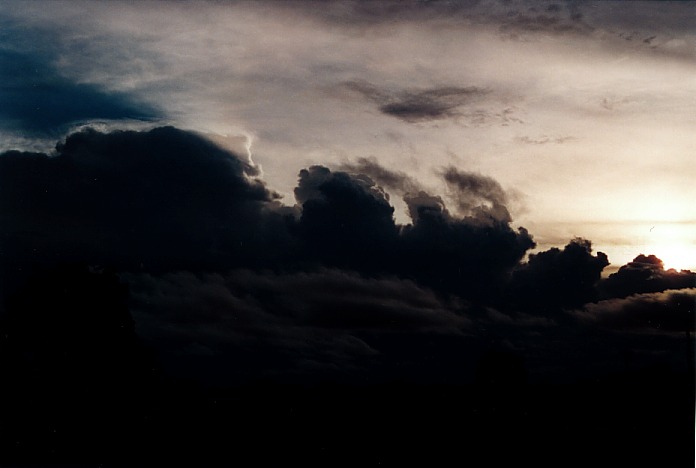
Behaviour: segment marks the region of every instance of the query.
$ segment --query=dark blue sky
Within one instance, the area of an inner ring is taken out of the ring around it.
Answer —
[[[62,75],[55,65],[60,55],[55,34],[35,29],[26,29],[6,25],[0,37],[0,129],[36,135],[62,135],[70,124],[99,120],[118,120],[122,119],[149,120],[162,116],[153,106],[140,102],[134,97],[126,93],[110,91],[97,84],[79,83]]]

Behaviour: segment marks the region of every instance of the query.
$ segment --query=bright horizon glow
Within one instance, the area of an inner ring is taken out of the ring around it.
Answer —
[[[689,238],[682,225],[669,223],[655,225],[646,237],[649,241],[644,247],[646,252],[652,253],[662,260],[666,270],[672,268],[676,270],[689,269],[693,270],[696,263],[696,242]],[[685,228],[691,228],[691,233],[693,237],[693,226],[688,226]]]
[[[607,276],[640,255],[655,255],[663,261],[665,270],[671,269],[696,271],[696,221],[622,221],[610,222],[560,223],[556,225],[532,225],[530,231],[533,235],[537,232],[551,231],[551,236],[534,236],[538,244],[534,252],[545,250],[552,247],[562,248],[571,238],[580,237],[592,240],[593,252],[602,252],[607,254],[610,264],[603,270],[603,275]]]

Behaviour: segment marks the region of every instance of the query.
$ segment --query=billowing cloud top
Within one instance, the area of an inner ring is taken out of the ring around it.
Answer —
[[[35,272],[75,263],[120,271],[132,289],[131,304],[138,332],[174,364],[184,356],[221,366],[239,352],[276,357],[230,374],[215,366],[205,378],[240,379],[257,375],[312,375],[311,368],[353,373],[394,372],[384,354],[388,335],[475,337],[483,330],[510,328],[523,347],[534,328],[600,324],[621,330],[628,321],[613,318],[641,303],[641,314],[657,314],[663,297],[671,305],[675,296],[634,296],[681,288],[680,302],[688,309],[695,276],[692,272],[665,271],[656,256],[641,256],[604,280],[600,274],[609,261],[604,253],[593,254],[590,241],[575,238],[565,247],[525,255],[536,245],[525,228],[512,229],[506,191],[492,178],[450,166],[440,170],[448,197],[456,207],[450,211],[442,195],[430,193],[416,181],[402,173],[385,169],[374,160],[362,160],[339,171],[316,165],[300,171],[293,206],[282,204],[278,195],[259,178],[259,170],[244,157],[221,148],[203,135],[166,126],[146,131],[101,132],[88,128],[68,136],[51,154],[11,152],[0,154],[3,278],[5,298],[21,297]],[[396,223],[389,193],[401,196],[411,215],[410,224]],[[9,316],[19,313],[27,302],[10,299]],[[175,367],[175,372],[198,372],[196,366]],[[671,324],[662,330],[678,331]]]

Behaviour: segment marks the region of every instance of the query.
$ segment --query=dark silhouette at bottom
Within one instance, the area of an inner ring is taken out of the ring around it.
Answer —
[[[5,466],[125,467],[178,466],[398,466],[501,466],[505,463],[559,466],[582,464],[601,466],[694,466],[693,377],[661,366],[642,368],[566,385],[529,384],[524,360],[512,352],[493,350],[481,356],[473,384],[432,385],[408,383],[287,385],[269,382],[228,387],[211,387],[169,377],[159,372],[153,355],[139,343],[126,304],[127,292],[113,273],[74,266],[37,274],[7,301],[1,318],[2,398],[0,405],[0,465]]]

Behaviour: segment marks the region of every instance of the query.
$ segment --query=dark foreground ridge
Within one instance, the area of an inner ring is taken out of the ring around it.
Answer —
[[[1,437],[2,466],[128,467],[141,466],[285,466],[292,463],[307,466],[399,466],[415,463],[419,466],[462,466],[473,464],[529,463],[550,466],[582,464],[650,464],[674,467],[693,467],[694,424],[692,395],[684,376],[659,367],[568,385],[526,385],[482,383],[467,386],[392,384],[365,386],[325,384],[311,387],[276,385],[268,383],[230,388],[203,388],[181,382],[163,381],[149,387],[112,388],[87,384],[56,391],[55,387],[25,385],[6,394]]]

